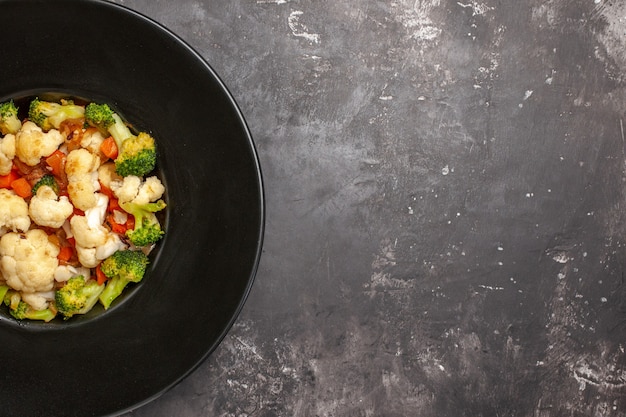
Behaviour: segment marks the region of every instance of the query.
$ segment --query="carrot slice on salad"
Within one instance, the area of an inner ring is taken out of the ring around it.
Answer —
[[[117,158],[118,154],[118,148],[116,143],[113,137],[109,135],[109,137],[105,139],[102,143],[100,147],[100,151],[107,157],[111,159],[113,159]]]
[[[46,163],[51,169],[52,175],[59,177],[64,177],[65,173],[64,169],[67,156],[59,150],[55,150],[52,154],[45,159]]]
[[[63,246],[62,248],[61,246],[59,253],[56,257],[61,261],[62,261],[66,262],[70,260],[74,252],[73,248],[69,246]]]
[[[19,174],[16,172],[12,170],[9,174],[1,176],[0,177],[0,188],[4,188],[8,189],[11,188],[11,183],[20,178]]]
[[[109,214],[107,217],[107,220],[113,232],[118,234],[123,235],[126,233],[127,229],[126,225],[117,223],[113,214]]]
[[[101,268],[101,264],[98,264],[96,268],[96,279],[98,284],[101,285],[105,283],[108,279],[108,277],[102,272]]]
[[[15,191],[16,194],[23,198],[26,198],[32,196],[32,187],[26,179],[22,177],[15,180],[10,184],[11,188]]]

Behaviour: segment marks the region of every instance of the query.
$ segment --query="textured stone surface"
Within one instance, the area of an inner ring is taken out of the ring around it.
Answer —
[[[220,347],[190,376],[156,400],[123,416],[151,417],[240,416],[486,416],[626,416],[626,290],[624,285],[626,181],[624,121],[626,53],[626,6],[615,0],[397,0],[393,1],[201,0],[118,0],[119,4],[135,9],[168,27],[195,48],[221,76],[243,111],[256,142],[264,173],[267,202],[267,233],[259,274],[242,314]]]

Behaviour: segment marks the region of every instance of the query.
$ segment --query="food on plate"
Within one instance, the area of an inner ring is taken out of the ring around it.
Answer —
[[[157,156],[155,140],[148,132],[134,132],[121,116],[104,103],[85,103],[64,99],[57,102],[34,98],[29,103],[27,113],[21,119],[18,106],[11,100],[0,104],[0,301],[15,319],[46,321],[59,317],[67,320],[76,315],[86,314],[99,303],[106,311],[128,286],[142,281],[149,263],[148,254],[165,234],[159,217],[166,207],[164,199],[165,186],[155,172]]]

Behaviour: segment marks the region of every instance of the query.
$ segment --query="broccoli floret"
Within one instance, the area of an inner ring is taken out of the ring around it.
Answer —
[[[134,216],[134,228],[127,230],[126,235],[131,242],[136,246],[146,246],[155,243],[160,240],[164,233],[158,220],[155,213],[165,208],[166,204],[162,199],[155,202],[144,204],[139,204],[131,202],[124,202],[120,203],[120,208]]]
[[[22,125],[20,120],[18,117],[18,109],[12,100],[11,101],[0,103],[0,132],[4,135],[11,133],[11,134],[15,134],[20,130]]]
[[[153,170],[156,164],[156,147],[154,139],[150,134],[143,132],[134,135],[118,114],[113,111],[107,104],[89,103],[85,109],[85,120],[88,124],[97,128],[103,133],[109,133],[115,141],[118,149],[118,155],[115,160],[116,172],[120,175],[124,177],[131,175],[144,176]]]
[[[109,127],[115,123],[113,116],[113,112],[107,104],[89,103],[85,108],[85,122],[90,125],[99,129],[102,133],[107,134]]]
[[[138,250],[121,250],[116,252],[108,258],[103,261],[100,266],[102,272],[110,279],[107,283],[104,291],[100,294],[99,299],[104,308],[108,309],[113,301],[120,295],[129,283],[139,283],[143,278],[149,262],[147,255]]]
[[[20,293],[12,289],[5,285],[0,286],[0,295],[2,295],[2,303],[9,307],[9,312],[14,319],[22,320],[26,319],[31,320],[39,320],[48,322],[56,317],[56,312],[49,308],[41,310],[35,310],[26,302],[22,301]]]
[[[55,292],[55,301],[57,309],[64,317],[64,319],[68,319],[76,314],[85,314],[91,310],[98,300],[98,298],[105,288],[104,285],[99,285],[96,281],[91,279],[86,281],[82,274],[69,279],[64,286]]]
[[[130,175],[143,176],[149,173],[155,168],[156,162],[156,149],[155,142],[152,136],[145,132],[141,132],[136,136],[130,138],[123,142],[119,150],[118,156],[115,160],[116,172],[123,177]]]
[[[30,120],[38,125],[42,130],[47,131],[53,128],[58,129],[63,121],[71,119],[80,119],[84,118],[85,108],[70,101],[64,100],[58,103],[46,101],[35,98],[30,103],[28,116]]]
[[[32,195],[36,195],[38,189],[42,186],[46,185],[50,187],[58,196],[60,189],[55,177],[49,174],[45,174],[32,188]]]
[[[31,320],[39,320],[43,321],[48,322],[56,317],[56,313],[49,308],[41,310],[34,310],[30,305],[23,301],[19,301],[15,307],[16,308],[10,308],[9,312],[15,319],[22,320],[26,319]]]

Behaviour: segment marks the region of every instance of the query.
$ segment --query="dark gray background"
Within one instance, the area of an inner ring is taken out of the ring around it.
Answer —
[[[214,354],[176,388],[124,417],[261,416],[434,416],[449,417],[476,416],[626,416],[626,291],[624,286],[626,145],[624,132],[626,47],[626,4],[618,0],[429,0],[361,1],[235,0],[117,0],[169,27],[200,53],[225,81],[246,117],[258,149],[265,179],[267,203],[267,232],[260,269],[250,297],[234,327]]]

